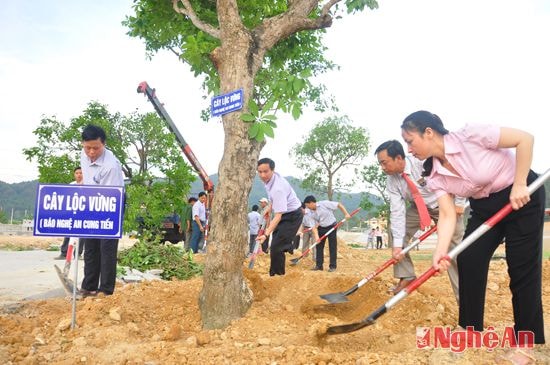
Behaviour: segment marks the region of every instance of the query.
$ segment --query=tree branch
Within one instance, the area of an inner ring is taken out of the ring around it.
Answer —
[[[189,0],[172,0],[173,6],[174,11],[185,16],[199,29],[210,35],[215,38],[220,39],[221,34],[219,29],[212,26],[200,20],[194,11],[191,4]],[[183,7],[182,9],[177,5],[180,1]]]
[[[310,18],[309,16],[317,6],[320,0],[297,0],[291,2],[287,11],[274,17],[264,20],[261,25],[257,27],[256,31],[260,38],[262,47],[266,49],[271,49],[275,44],[291,35],[304,30],[315,30],[330,27],[332,24],[332,17],[330,14],[330,9],[341,0],[331,0],[324,5],[318,18]]]

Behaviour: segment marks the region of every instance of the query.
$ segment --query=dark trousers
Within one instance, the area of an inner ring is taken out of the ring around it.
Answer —
[[[90,291],[94,291],[98,290],[108,295],[113,294],[115,287],[117,260],[118,239],[81,239],[85,241],[86,249],[84,256],[84,277],[82,283],[82,289]]]
[[[64,237],[64,239],[60,249],[61,251],[61,256],[66,256],[68,250],[68,246],[70,241],[70,237]],[[82,253],[84,248],[84,241],[83,239],[79,239],[79,253],[78,251],[79,256],[83,254]],[[73,251],[73,255],[74,257],[74,253]]]
[[[544,187],[541,187],[531,195],[531,201],[520,209],[511,213],[462,252],[458,257],[460,305],[459,312],[459,323],[461,327],[473,326],[475,330],[482,331],[484,326],[484,308],[489,262],[494,252],[504,239],[513,309],[515,325],[514,331],[533,331],[536,344],[544,344],[544,326],[541,293],[542,249],[545,197]],[[509,202],[510,187],[482,199],[470,199],[472,213],[467,225],[465,236],[468,235]],[[530,172],[528,179],[529,184],[535,180],[537,174]]]
[[[316,251],[316,268],[323,268],[324,258],[324,252],[325,242],[328,237],[329,244],[329,253],[330,257],[329,268],[337,269],[337,229],[335,229],[315,247]],[[332,224],[332,225],[324,227],[318,226],[318,232],[319,236],[321,237],[334,227],[336,223]]]
[[[201,231],[197,222],[193,220],[192,225],[192,233],[190,247],[193,251],[193,253],[197,253],[200,247],[200,243],[204,238],[204,232],[201,232]],[[205,222],[201,221],[201,225],[204,227],[205,226]]]
[[[302,208],[298,208],[297,210],[283,214],[281,220],[273,233],[273,238],[270,250],[271,263],[269,272],[270,276],[279,275],[285,275],[285,252],[291,252],[293,249],[293,240],[302,222],[303,216]]]
[[[258,235],[259,234],[250,234],[249,237],[249,251],[250,253],[254,253],[254,249],[256,244],[256,239]]]
[[[383,241],[381,236],[376,236],[376,249],[382,249],[383,245]]]

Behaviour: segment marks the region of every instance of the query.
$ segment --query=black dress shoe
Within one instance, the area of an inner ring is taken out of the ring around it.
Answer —
[[[79,293],[81,297],[88,297],[92,296],[93,297],[97,296],[98,292],[99,291],[91,291],[83,289],[80,289],[78,293]]]
[[[312,268],[311,271],[323,271],[323,268],[322,267],[318,267],[316,266]]]

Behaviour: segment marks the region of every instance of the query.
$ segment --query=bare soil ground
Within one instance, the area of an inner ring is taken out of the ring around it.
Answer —
[[[491,364],[504,350],[469,349],[458,355],[447,349],[416,349],[416,327],[457,326],[457,306],[446,275],[434,277],[384,315],[373,325],[353,333],[333,336],[319,336],[328,325],[355,322],[365,317],[392,297],[386,292],[393,283],[392,268],[388,269],[349,297],[350,303],[330,304],[319,298],[320,294],[345,291],[389,258],[389,250],[351,249],[340,239],[339,246],[338,271],[334,273],[311,271],[311,259],[307,258],[293,268],[287,264],[287,276],[272,277],[268,275],[269,259],[267,255],[260,256],[253,271],[245,269],[245,276],[254,293],[254,302],[246,316],[222,330],[202,330],[197,298],[202,286],[202,278],[185,281],[155,282],[118,286],[113,296],[85,299],[77,303],[77,329],[70,330],[71,305],[68,299],[53,299],[27,302],[0,309],[0,364],[209,364],[487,364]],[[495,260],[491,262],[485,314],[486,325],[494,327],[498,334],[513,323],[505,260]],[[550,261],[545,259],[543,273],[543,300],[546,322],[546,338],[550,338]],[[10,244],[27,245],[43,249],[48,247],[51,240],[33,237],[3,239],[0,235],[0,247]],[[431,251],[421,250],[413,253],[418,275],[430,266]],[[546,345],[536,348],[537,363],[550,363],[550,347]]]

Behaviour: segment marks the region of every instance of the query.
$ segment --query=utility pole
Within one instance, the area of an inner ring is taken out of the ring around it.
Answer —
[[[10,224],[13,224],[13,219],[14,209],[12,206],[11,213]]]

